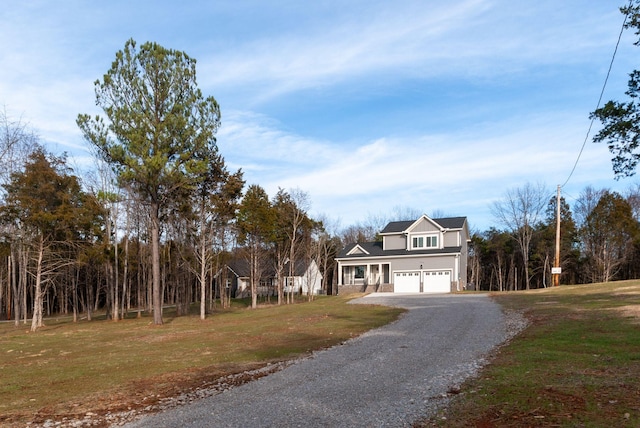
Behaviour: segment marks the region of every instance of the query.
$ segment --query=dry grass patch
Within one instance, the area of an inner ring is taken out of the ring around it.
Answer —
[[[633,318],[634,320],[633,322],[637,324],[640,323],[640,305],[635,304],[637,305],[630,305],[619,307],[614,310],[616,310],[622,313],[622,315],[629,318]]]

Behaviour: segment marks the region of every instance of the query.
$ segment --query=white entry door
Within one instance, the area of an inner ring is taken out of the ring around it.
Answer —
[[[447,293],[451,292],[451,270],[440,270],[438,271],[428,271],[424,272],[424,277],[423,286],[424,292],[435,293]]]
[[[405,271],[403,272],[394,272],[394,292],[407,293],[420,293],[420,271]]]

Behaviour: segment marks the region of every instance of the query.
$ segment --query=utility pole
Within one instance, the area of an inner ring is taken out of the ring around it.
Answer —
[[[561,212],[560,205],[561,200],[560,195],[561,187],[559,184],[557,187],[556,216],[556,231],[555,252],[554,265],[552,269],[552,279],[554,287],[559,285],[559,278],[561,273],[560,258],[560,216]]]

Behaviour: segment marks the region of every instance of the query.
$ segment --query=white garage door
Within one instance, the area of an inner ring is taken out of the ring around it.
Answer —
[[[420,292],[420,271],[407,271],[405,272],[394,272],[394,292],[407,293],[416,293]]]
[[[442,270],[440,271],[432,271],[424,272],[424,279],[423,286],[424,292],[437,293],[449,293],[451,290],[451,270]]]

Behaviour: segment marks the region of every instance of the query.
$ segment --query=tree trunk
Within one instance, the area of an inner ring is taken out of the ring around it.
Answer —
[[[75,269],[75,273],[73,281],[73,321],[75,323],[77,322],[78,314],[78,291],[77,289],[79,280],[80,270],[77,266]]]
[[[117,227],[116,227],[114,248],[115,260],[114,284],[113,312],[113,321],[115,322],[119,321],[120,314],[119,313],[119,297],[118,293],[119,285],[119,269],[118,256]]]
[[[277,291],[277,304],[282,306],[284,295],[284,256],[281,249],[277,249],[276,257],[277,257],[276,263],[277,265],[276,270],[277,274],[276,277],[277,285],[276,283]]]
[[[105,287],[105,315],[106,319],[112,319],[113,317],[112,305],[113,297],[113,267],[111,261],[107,259],[104,265]],[[96,298],[94,309],[98,311],[99,304],[99,300],[100,299]],[[100,292],[96,295],[99,296]]]
[[[40,239],[36,267],[36,275],[34,297],[34,307],[31,328],[31,332],[35,332],[38,328],[43,326],[43,304],[42,281],[42,265],[44,249],[44,237],[40,235]]]
[[[29,251],[28,247],[25,245],[21,245],[20,258],[20,271],[19,276],[20,284],[22,301],[21,302],[22,307],[21,312],[23,320],[23,324],[26,325],[27,323],[28,312],[27,307],[27,284],[28,276],[27,271],[28,267]]]
[[[20,298],[21,296],[20,292],[20,288],[18,287],[17,274],[16,258],[14,252],[13,247],[10,256],[12,260],[11,267],[12,265],[11,274],[11,283],[13,290],[13,301],[14,313],[15,327],[19,326],[20,314]],[[18,258],[19,261],[19,255]]]
[[[293,303],[293,288],[295,284],[294,276],[295,270],[295,246],[296,234],[297,232],[295,222],[294,226],[290,245],[289,266],[289,284],[287,296],[287,304]]]
[[[10,295],[10,273],[9,275],[10,267],[10,261],[9,257],[6,258],[7,264],[7,270],[6,268],[7,275],[7,279],[5,283],[4,279],[0,284],[0,314],[3,314],[6,308],[6,314],[10,314],[10,303],[5,309],[5,301],[9,303]],[[6,287],[7,292],[4,291]]]
[[[85,300],[87,316],[87,321],[91,321],[92,319],[92,305],[91,307],[92,295],[93,288],[91,282],[92,281],[87,281],[86,287]],[[91,269],[90,272],[94,272]],[[91,275],[93,280],[93,275]]]
[[[528,248],[526,251],[523,247],[523,258],[524,270],[525,282],[526,290],[530,290],[530,279],[528,267],[529,263],[529,259]]]
[[[20,323],[20,294],[18,291],[18,284],[16,276],[17,272],[16,267],[16,260],[14,254],[14,249],[11,245],[11,253],[9,256],[9,260],[11,260],[9,272],[9,276],[11,284],[11,288],[13,292],[13,316],[15,320],[15,324],[17,327]]]
[[[130,309],[130,291],[131,287],[129,285],[129,244],[128,232],[129,228],[128,221],[129,223],[128,217],[127,219],[126,234],[124,238],[125,240],[124,257],[123,278],[122,307],[122,315],[123,319]]]
[[[153,202],[151,206],[151,236],[152,258],[152,288],[153,310],[153,321],[155,325],[163,325],[162,312],[162,296],[160,284],[160,263],[159,222],[159,207],[157,202]]]
[[[252,272],[250,280],[251,296],[251,305],[252,309],[257,308],[257,291],[258,271],[259,270],[258,263],[258,249],[255,243],[251,248],[251,268]]]
[[[206,275],[206,239],[204,231],[203,231],[201,239],[200,260],[200,319],[205,321],[206,315]],[[203,228],[206,227],[203,223]]]

